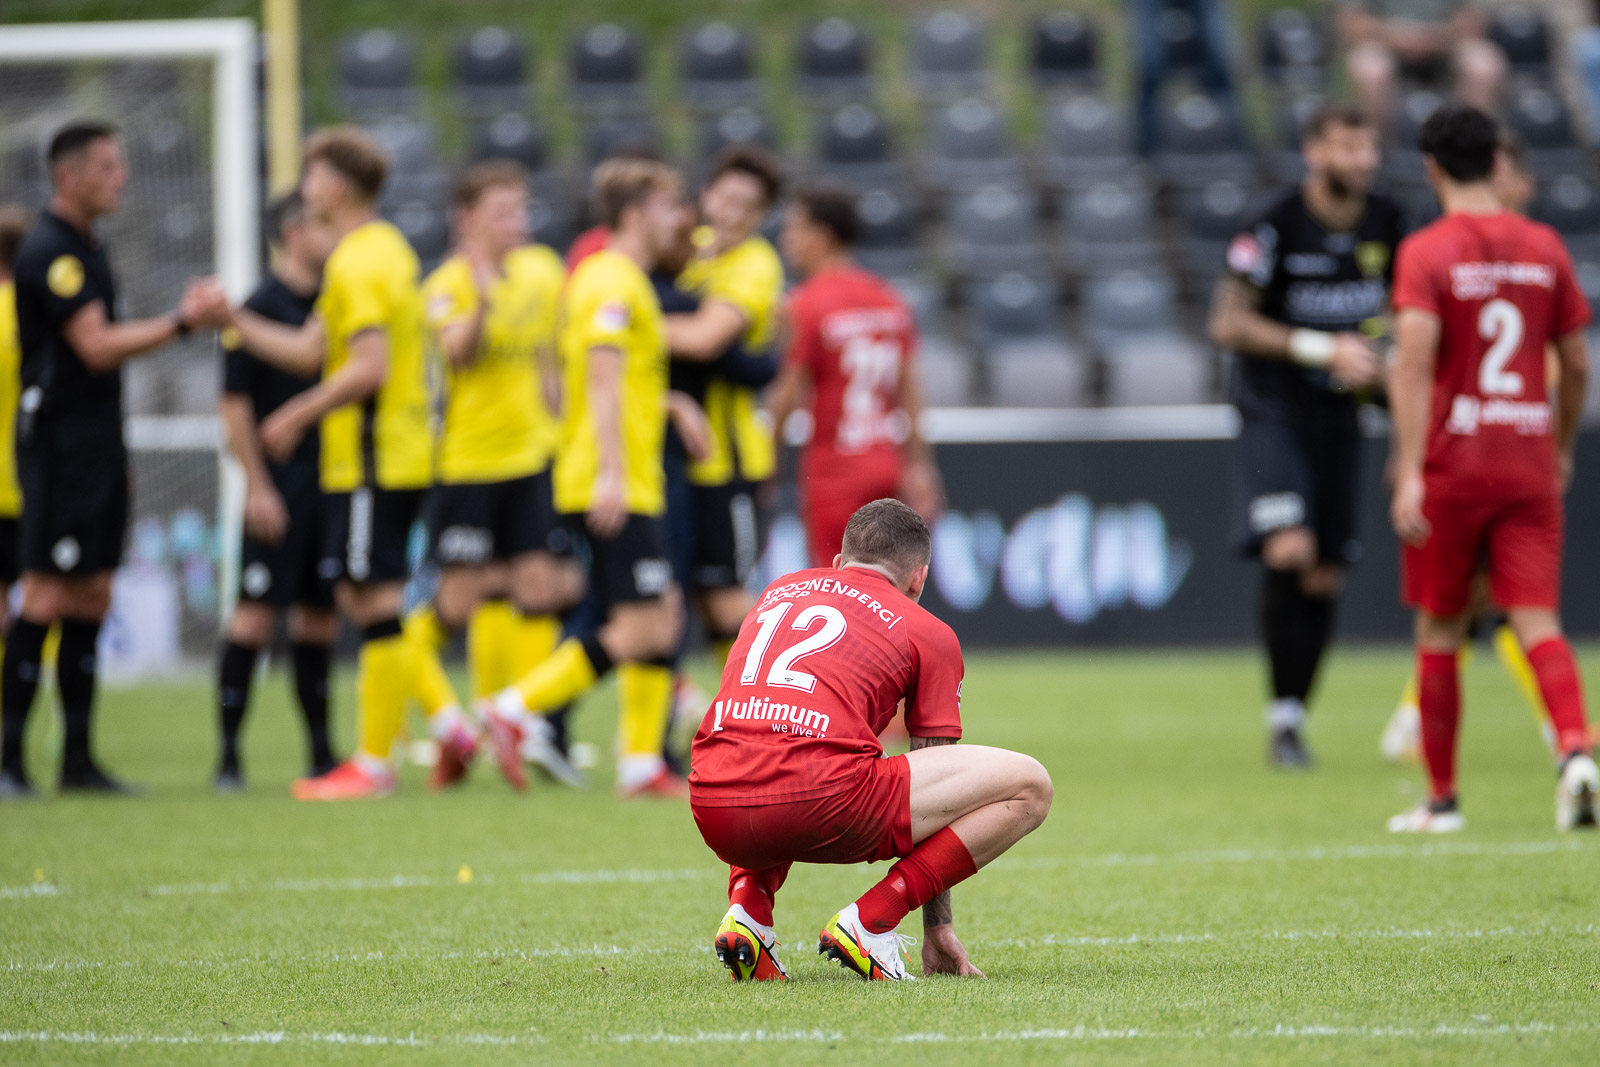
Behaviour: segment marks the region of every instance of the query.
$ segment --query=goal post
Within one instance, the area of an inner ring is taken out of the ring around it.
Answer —
[[[257,82],[258,30],[250,19],[192,19],[0,26],[0,198],[41,210],[49,197],[43,150],[55,129],[77,117],[115,122],[128,149],[132,174],[121,210],[104,224],[118,279],[120,311],[129,319],[157,315],[173,307],[187,277],[213,273],[233,300],[244,299],[258,283],[262,264],[260,134]],[[113,608],[101,642],[108,675],[130,677],[171,672],[212,654],[220,625],[232,603],[242,488],[228,472],[216,408],[220,369],[212,336],[196,334],[128,366],[126,437],[133,477],[129,552],[117,576]]]

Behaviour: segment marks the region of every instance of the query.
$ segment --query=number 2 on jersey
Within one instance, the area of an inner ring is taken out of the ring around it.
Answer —
[[[1479,390],[1484,396],[1507,395],[1520,395],[1525,387],[1522,374],[1505,370],[1507,366],[1520,348],[1525,332],[1524,318],[1517,306],[1506,300],[1497,298],[1486,303],[1481,310],[1478,321],[1479,336],[1491,343],[1480,366]]]
[[[814,675],[796,669],[796,664],[802,659],[831,647],[845,634],[847,624],[843,614],[835,608],[827,605],[814,605],[802,611],[793,621],[790,629],[809,632],[819,619],[823,624],[820,629],[789,647],[776,657],[766,678],[766,685],[799,689],[809,693],[814,691],[816,683]],[[794,606],[793,601],[785,601],[774,605],[757,615],[759,629],[747,655],[740,677],[741,684],[755,685],[762,665],[784,618]]]

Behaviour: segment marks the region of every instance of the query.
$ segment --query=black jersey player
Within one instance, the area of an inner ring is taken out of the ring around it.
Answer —
[[[1208,328],[1214,342],[1239,354],[1233,398],[1241,415],[1235,491],[1235,535],[1242,551],[1260,558],[1265,569],[1260,622],[1271,675],[1272,699],[1268,706],[1269,759],[1278,766],[1305,767],[1310,761],[1301,736],[1306,704],[1329,637],[1344,568],[1357,558],[1356,519],[1361,436],[1357,417],[1362,391],[1378,382],[1381,363],[1375,342],[1384,335],[1394,250],[1403,234],[1401,211],[1392,201],[1368,191],[1379,163],[1377,132],[1358,110],[1332,105],[1312,117],[1303,134],[1306,180],[1270,205],[1255,224],[1236,236],[1227,249],[1227,274],[1216,290]]]

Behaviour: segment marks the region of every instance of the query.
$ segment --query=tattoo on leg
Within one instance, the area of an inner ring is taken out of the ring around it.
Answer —
[[[959,739],[946,737],[923,737],[911,736],[908,747],[912,751],[930,747],[937,747],[956,744]]]
[[[925,904],[923,908],[923,924],[924,928],[953,923],[953,915],[950,892],[947,890]],[[912,736],[908,747],[913,751],[930,747],[938,747],[957,744],[958,739],[947,737],[924,737]]]

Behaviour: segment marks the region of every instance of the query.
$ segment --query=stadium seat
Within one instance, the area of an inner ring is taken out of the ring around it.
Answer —
[[[890,131],[877,111],[865,104],[853,103],[818,116],[816,127],[817,168],[826,175],[861,187],[896,184],[909,181],[904,163],[895,157]]]
[[[411,38],[387,29],[370,29],[346,36],[340,43],[337,64],[337,92],[339,107],[353,120],[368,122],[388,116],[414,114],[420,109],[421,97],[415,79],[416,45]]]
[[[1256,163],[1243,148],[1242,134],[1229,112],[1217,99],[1201,91],[1185,91],[1167,96],[1158,110],[1156,166],[1166,182],[1179,187],[1202,185],[1219,178],[1242,178],[1253,175]]]
[[[1585,164],[1586,154],[1579,145],[1571,114],[1565,103],[1553,89],[1543,84],[1533,83],[1520,86],[1508,95],[1504,113],[1505,121],[1522,141],[1528,153],[1528,162],[1534,173],[1539,174],[1560,170],[1580,169]]]
[[[997,182],[1019,184],[1025,179],[1025,171],[1021,158],[1015,153],[1004,117],[994,105],[978,97],[966,97],[939,109],[934,113],[926,142],[927,158],[921,175],[928,185],[945,192],[962,191]]]
[[[1252,221],[1257,211],[1258,190],[1253,186],[1227,179],[1220,179],[1200,188],[1184,190],[1179,198],[1178,211],[1184,225],[1182,244],[1182,266],[1186,273],[1201,283],[1196,288],[1200,291],[1210,290],[1209,282],[1222,272],[1227,244]]]
[[[1131,133],[1125,112],[1100,94],[1084,93],[1069,96],[1053,103],[1046,118],[1043,142],[1037,159],[1040,181],[1049,188],[1060,189],[1078,186],[1113,176],[1125,176],[1139,167],[1131,151]]]
[[[1036,84],[1047,89],[1066,87],[1092,87],[1099,84],[1100,74],[1098,67],[1098,33],[1095,25],[1082,12],[1063,10],[1048,14],[1034,20],[1031,31],[1031,71]]]
[[[474,118],[487,118],[508,112],[525,111],[531,106],[532,99],[527,52],[523,42],[507,28],[491,26],[475,29],[459,40],[453,58],[453,79],[457,105],[463,115]]]
[[[1005,339],[989,349],[984,358],[989,380],[989,399],[996,407],[1073,408],[1090,406],[1093,396],[1093,375],[1085,355],[1063,336]]]
[[[751,107],[737,107],[704,119],[700,126],[697,146],[701,160],[709,160],[728,147],[735,145],[754,145],[773,151],[777,146],[774,131],[766,116]]]
[[[1207,350],[1186,334],[1174,329],[1138,334],[1123,335],[1114,339],[1103,353],[1102,376],[1105,403],[1109,406],[1145,406],[1207,403],[1215,399],[1217,380],[1215,364]]]
[[[1534,217],[1556,229],[1567,243],[1575,258],[1600,258],[1600,187],[1591,173],[1568,172],[1543,178],[1532,211]]]
[[[398,204],[385,213],[406,238],[422,263],[424,271],[430,270],[447,252],[449,245],[449,227],[447,215],[441,205],[422,201],[407,201]]]
[[[924,404],[931,407],[964,407],[976,403],[975,373],[972,360],[965,348],[943,337],[923,334],[918,341],[917,361],[919,365]]]
[[[661,135],[659,126],[654,118],[648,115],[631,115],[615,115],[591,119],[582,129],[583,159],[586,166],[591,169],[607,158],[620,153],[633,152],[659,157],[661,149]]]
[[[1279,104],[1276,115],[1277,141],[1268,155],[1267,164],[1269,175],[1276,182],[1284,184],[1298,183],[1306,174],[1301,146],[1303,130],[1314,114],[1327,103],[1328,98],[1319,92],[1301,92],[1288,94]]]
[[[963,11],[943,10],[917,20],[912,32],[911,63],[914,84],[919,98],[925,102],[938,102],[985,91],[989,85],[989,74],[986,65],[987,37],[983,26],[976,17]]]
[[[684,32],[680,46],[680,56],[684,98],[692,109],[700,112],[717,111],[737,106],[754,104],[759,95],[759,84],[755,77],[750,37],[743,31],[724,21],[711,21]]]
[[[431,127],[421,122],[403,118],[388,118],[366,128],[387,155],[389,160],[389,175],[381,195],[382,205],[389,207],[408,201],[420,201],[442,204],[447,194],[450,178],[439,164],[436,154],[436,141]]]
[[[562,193],[561,183],[542,180],[536,176],[529,206],[529,230],[534,240],[560,250],[565,250],[577,233],[578,219],[574,205]]]
[[[1423,186],[1427,184],[1422,158],[1416,147],[1418,135],[1422,125],[1445,100],[1439,93],[1430,89],[1416,89],[1403,94],[1394,115],[1391,143],[1385,147],[1381,168],[1382,179],[1394,186]]]
[[[1535,6],[1527,3],[1513,3],[1500,6],[1491,15],[1488,30],[1489,39],[1500,47],[1513,71],[1522,74],[1548,76],[1551,63],[1551,49],[1549,27]]]
[[[475,127],[469,136],[469,159],[474,162],[492,159],[509,159],[521,164],[533,173],[543,172],[549,166],[548,143],[545,131],[538,123],[519,113],[504,113]]]
[[[865,189],[858,194],[857,207],[862,229],[857,244],[857,258],[863,267],[884,276],[898,278],[910,276],[926,265],[926,256],[918,240],[918,221],[915,203],[901,186],[880,186]]]
[[[869,41],[857,26],[844,18],[831,17],[810,25],[799,42],[798,72],[801,92],[812,107],[836,107],[842,104],[870,99],[874,94]]]
[[[1328,46],[1323,30],[1309,13],[1297,8],[1283,8],[1272,12],[1263,19],[1260,28],[1260,65],[1263,76],[1269,84],[1279,88],[1302,90],[1319,87],[1326,81],[1327,71]]]
[[[642,71],[643,45],[635,30],[613,23],[602,23],[588,28],[575,36],[572,42],[570,58],[571,95],[573,108],[583,115],[611,114],[641,111],[647,106]]]
[[[1163,6],[1156,19],[1156,32],[1164,44],[1168,60],[1169,70],[1175,73],[1187,73],[1199,71],[1203,67],[1205,59],[1205,48],[1199,26],[1193,14],[1185,8],[1168,4]]]
[[[1037,197],[1025,187],[1001,183],[992,183],[953,197],[948,210],[948,262],[953,275],[962,278],[988,277],[1010,271],[1041,273],[1046,268],[1044,243],[1040,240],[1040,209]]]
[[[1139,270],[1130,268],[1090,278],[1082,284],[1079,299],[1086,338],[1100,350],[1110,350],[1121,336],[1169,332],[1178,330],[1177,283],[1171,276],[1159,268]]]
[[[1059,331],[1059,290],[1053,280],[1043,274],[1008,271],[992,277],[969,282],[963,289],[964,302],[969,318],[969,331],[978,347],[986,349],[1001,339],[1015,339],[1057,335]]]
[[[1155,193],[1141,180],[1107,180],[1062,196],[1058,211],[1061,222],[1058,250],[1061,267],[1070,273],[1082,275],[1120,266],[1146,267],[1160,263],[1163,250],[1156,227]]]

